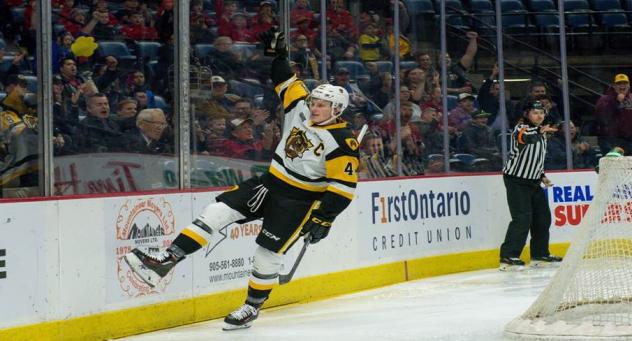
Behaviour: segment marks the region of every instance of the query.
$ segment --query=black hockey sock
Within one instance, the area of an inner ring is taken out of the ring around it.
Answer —
[[[175,246],[182,250],[187,255],[193,253],[203,247],[193,239],[181,233],[180,233],[172,243],[171,249],[174,245]]]
[[[249,285],[248,290],[248,295],[245,303],[253,306],[258,309],[259,308],[263,305],[263,304],[268,298],[272,289],[262,290],[256,289]]]
[[[208,243],[207,236],[204,236],[204,234],[212,235],[213,233],[211,228],[199,219],[195,219],[190,227],[184,229],[176,238],[171,245],[174,245],[184,252],[187,255],[195,252],[201,248]],[[200,228],[203,231],[199,231]]]

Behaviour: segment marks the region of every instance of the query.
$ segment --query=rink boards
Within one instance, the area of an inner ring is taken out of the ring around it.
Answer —
[[[76,340],[113,338],[221,317],[243,301],[257,234],[261,228],[261,221],[229,225],[220,231],[222,239],[185,260],[155,288],[151,289],[133,275],[121,257],[133,247],[156,248],[170,243],[181,228],[192,220],[220,192],[186,192],[131,196],[112,196],[58,200],[35,200],[0,204],[0,340]],[[290,284],[275,288],[267,307],[307,301],[429,276],[494,267],[498,265],[498,248],[504,237],[509,217],[502,177],[498,175],[460,176],[361,182],[351,205],[336,221],[329,237],[320,243],[310,247],[294,279]],[[552,210],[552,252],[563,253],[596,190],[596,176],[592,171],[549,174],[555,186],[546,190]],[[291,266],[302,240],[286,256],[286,271]]]

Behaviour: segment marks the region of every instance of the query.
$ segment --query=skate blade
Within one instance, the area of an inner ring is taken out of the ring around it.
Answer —
[[[156,286],[160,280],[160,277],[156,274],[152,274],[152,271],[148,270],[141,261],[135,254],[130,252],[130,253],[125,254],[123,258],[133,272],[144,282],[152,288]]]
[[[499,270],[501,271],[508,272],[520,272],[525,270],[526,268],[526,266],[520,265],[516,265],[502,264],[499,266]]]
[[[560,266],[561,264],[561,262],[553,262],[537,261],[535,260],[530,262],[529,266],[535,268],[555,268]]]
[[[247,329],[247,328],[251,327],[252,323],[253,322],[249,322],[242,325],[236,325],[225,323],[224,324],[222,328],[222,330],[227,331],[243,329]]]

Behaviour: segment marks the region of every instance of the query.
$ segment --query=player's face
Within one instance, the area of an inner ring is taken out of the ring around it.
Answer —
[[[319,99],[311,99],[309,105],[310,107],[311,119],[314,123],[318,124],[324,122],[332,117],[332,111],[331,102],[325,100]]]

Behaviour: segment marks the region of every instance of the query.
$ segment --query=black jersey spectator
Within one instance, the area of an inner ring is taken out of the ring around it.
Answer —
[[[79,124],[77,135],[75,139],[79,152],[89,153],[116,152],[122,150],[121,132],[119,127],[110,116],[110,108],[106,94],[102,93],[98,93],[87,99],[87,109],[88,115]]]

